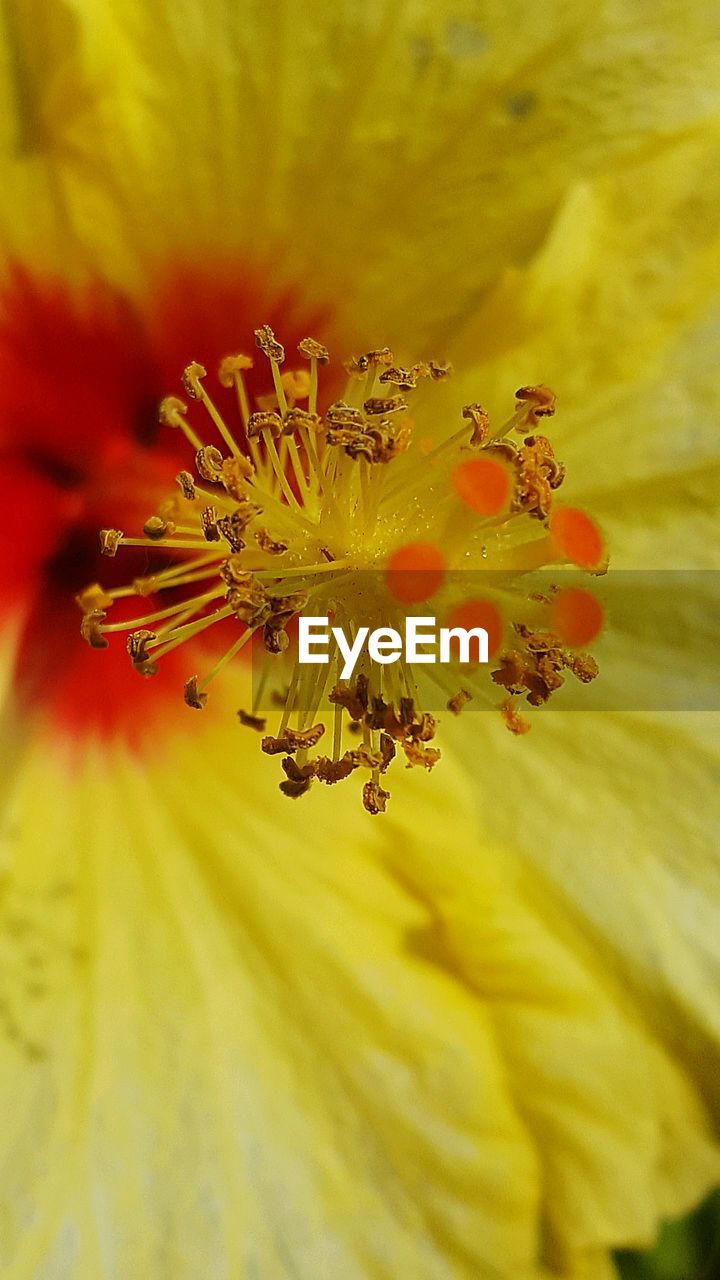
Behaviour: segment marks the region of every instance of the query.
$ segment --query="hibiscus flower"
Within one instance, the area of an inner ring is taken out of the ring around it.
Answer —
[[[439,383],[421,424],[434,449],[478,400],[498,423],[516,386],[551,386],[561,397],[551,431],[573,509],[592,509],[617,565],[634,569],[717,567],[714,337],[717,331],[717,99],[711,6],[563,5],[394,4],[241,6],[189,1],[169,7],[78,3],[8,9],[3,73],[3,283],[0,416],[7,535],[2,552],[4,719],[1,1042],[5,1095],[2,1261],[11,1280],[113,1276],[460,1280],[612,1276],[614,1248],[650,1246],[663,1218],[686,1212],[718,1181],[717,750],[708,714],[542,711],[520,739],[497,718],[464,714],[443,727],[443,759],[433,773],[395,768],[388,813],[371,817],[338,785],[287,800],[254,735],[233,716],[248,688],[241,662],[225,667],[200,718],[178,692],[191,673],[180,646],[142,683],[118,644],[97,655],[80,641],[76,595],[98,580],[106,591],[157,572],[162,548],[101,559],[97,529],[139,530],[187,460],[181,432],[158,426],[156,407],[194,360],[213,371],[267,323],[291,350],[310,335],[341,357],[390,345],[409,361],[453,360],[456,378]],[[250,399],[265,393],[266,364],[247,373]]]

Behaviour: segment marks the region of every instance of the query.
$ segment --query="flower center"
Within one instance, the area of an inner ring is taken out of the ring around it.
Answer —
[[[218,382],[236,393],[237,423],[226,422],[206,386],[206,368],[191,362],[182,378],[188,400],[167,396],[160,408],[161,422],[182,432],[195,455],[194,469],[179,472],[176,492],[147,520],[141,538],[108,528],[100,533],[103,553],[113,557],[121,546],[143,546],[170,553],[169,566],[119,588],[88,587],[80,596],[83,636],[94,648],[105,648],[112,633],[127,631],[127,650],[138,673],[152,677],[165,656],[220,623],[235,629],[228,646],[205,672],[188,677],[183,694],[189,707],[202,709],[212,682],[242,649],[253,653],[253,706],[238,712],[242,724],[261,733],[264,753],[282,756],[282,792],[299,797],[316,781],[330,784],[359,773],[365,809],[374,814],[386,808],[385,774],[396,755],[429,770],[437,763],[435,697],[455,716],[469,702],[497,706],[511,732],[524,734],[531,725],[518,711],[519,697],[534,707],[547,701],[569,673],[584,683],[598,674],[594,660],[578,648],[591,643],[602,627],[602,608],[588,591],[547,581],[539,572],[562,564],[602,573],[606,563],[602,537],[586,513],[554,503],[565,473],[539,423],[554,414],[555,396],[545,387],[521,387],[508,421],[492,426],[481,404],[467,404],[457,429],[425,450],[414,442],[418,426],[432,411],[433,387],[450,376],[451,367],[431,361],[400,368],[386,347],[347,360],[347,384],[342,399],[323,405],[319,377],[330,353],[311,337],[298,343],[298,366],[287,370],[284,350],[267,324],[254,332],[268,371],[268,391],[251,401],[244,377],[255,363],[247,353],[228,356],[219,363]],[[341,679],[345,658],[331,637],[326,664],[300,664],[293,635],[298,616],[327,617],[353,641],[363,628],[400,630],[420,605],[449,627],[480,626],[487,631],[491,670],[458,652],[449,665],[422,668],[423,680],[403,656],[391,664],[363,654],[351,679]],[[130,621],[107,621],[110,606],[127,596],[154,597],[158,603]],[[275,733],[267,732],[266,706],[274,699],[282,704]]]

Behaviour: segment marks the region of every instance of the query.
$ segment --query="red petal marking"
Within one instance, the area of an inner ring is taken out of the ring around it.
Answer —
[[[389,589],[394,598],[403,603],[415,603],[428,600],[435,594],[442,584],[445,573],[445,559],[441,551],[430,543],[414,542],[398,548],[391,554],[386,570],[386,580]]]
[[[443,625],[449,628],[462,628],[468,630],[479,628],[486,629],[488,636],[488,655],[491,660],[501,648],[504,629],[502,615],[495,605],[485,599],[476,599],[462,603],[453,609]],[[451,650],[457,651],[457,642],[452,642]]]
[[[157,565],[160,552],[123,552],[111,561],[99,555],[98,529],[113,526],[137,534],[159,500],[173,490],[176,471],[191,464],[191,454],[180,434],[157,426],[157,404],[165,394],[181,392],[180,373],[192,358],[204,362],[213,383],[220,358],[240,348],[254,353],[253,328],[268,321],[287,344],[288,368],[300,366],[294,345],[307,334],[327,338],[327,317],[314,312],[301,317],[289,297],[270,299],[259,277],[237,262],[218,269],[184,268],[165,272],[162,279],[148,284],[147,302],[142,307],[98,280],[74,291],[60,280],[33,277],[19,268],[12,272],[0,298],[0,451],[6,531],[0,561],[0,616],[24,615],[14,686],[22,707],[46,714],[73,736],[96,734],[120,736],[137,746],[145,737],[158,742],[158,718],[172,706],[183,716],[182,684],[198,667],[198,656],[183,645],[161,662],[158,676],[145,680],[131,669],[122,633],[111,636],[108,651],[92,652],[79,636],[80,614],[73,596],[92,581],[114,587]],[[251,395],[271,388],[269,371],[261,357],[248,380]],[[219,406],[227,407],[230,424],[238,424],[233,396],[218,385],[210,391]],[[236,633],[213,627],[212,648],[228,646]],[[135,615],[152,610],[138,600],[129,606]],[[196,421],[210,439],[201,409]],[[123,618],[116,604],[110,621]]]
[[[551,609],[551,620],[552,629],[557,632],[563,642],[571,647],[583,647],[595,640],[602,630],[604,622],[604,612],[601,603],[589,592],[579,588],[567,588],[560,591],[553,599]]]

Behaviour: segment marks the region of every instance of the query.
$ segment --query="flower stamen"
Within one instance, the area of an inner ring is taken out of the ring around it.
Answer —
[[[83,611],[82,635],[93,648],[106,647],[108,635],[128,631],[128,651],[137,671],[151,677],[164,656],[221,623],[241,628],[203,676],[191,675],[184,684],[185,703],[199,711],[207,704],[207,689],[243,649],[264,655],[250,712],[238,711],[241,724],[263,733],[262,753],[282,756],[282,792],[295,798],[317,782],[330,785],[359,772],[364,807],[372,814],[384,812],[390,795],[383,781],[395,757],[430,772],[440,760],[427,686],[442,692],[441,710],[457,717],[468,704],[497,707],[511,733],[522,734],[531,726],[518,711],[518,698],[537,707],[561,687],[567,674],[586,684],[598,670],[583,648],[600,634],[603,612],[591,593],[577,588],[538,587],[537,571],[565,564],[600,574],[607,563],[601,535],[584,511],[554,505],[565,472],[537,424],[555,412],[555,396],[544,386],[519,388],[514,413],[496,429],[479,402],[463,406],[460,424],[437,444],[413,443],[415,420],[422,418],[417,389],[450,376],[450,367],[433,361],[402,367],[388,348],[378,348],[347,361],[348,382],[342,396],[320,411],[319,374],[331,358],[325,346],[309,337],[298,344],[298,354],[310,367],[284,370],[285,350],[266,324],[255,331],[256,344],[269,363],[272,390],[251,400],[244,376],[254,363],[245,353],[226,356],[217,369],[220,386],[234,391],[241,430],[235,433],[204,386],[207,370],[194,361],[181,377],[189,401],[207,413],[225,450],[204,443],[185,402],[170,395],[160,404],[160,421],[183,432],[195,455],[193,468],[177,475],[178,493],[146,521],[143,538],[106,528],[100,534],[103,553],[111,557],[127,546],[172,552],[177,562],[111,591],[93,583],[77,599]],[[406,617],[419,606],[432,609],[450,629],[485,630],[491,670],[451,649],[450,665],[415,668],[404,656],[383,664],[364,652],[350,681],[341,679],[345,660],[331,628],[325,664],[302,665],[295,651],[292,624],[304,614],[330,619],[353,643],[364,626],[403,632]],[[107,610],[118,600],[178,590],[181,598],[128,621],[106,623]],[[282,706],[276,733],[266,732],[267,716],[258,714],[267,695]],[[195,582],[204,584],[195,596],[185,593]]]

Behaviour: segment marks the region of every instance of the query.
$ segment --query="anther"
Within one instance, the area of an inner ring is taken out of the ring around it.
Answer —
[[[396,385],[402,390],[412,390],[416,388],[417,384],[417,376],[414,370],[391,366],[387,368],[380,374],[379,381],[382,383],[390,383]]]
[[[236,376],[253,368],[254,362],[252,358],[241,353],[224,357],[221,361],[218,368],[218,380],[223,387],[229,388],[233,386]]]
[[[198,472],[202,478],[212,483],[222,483],[224,458],[216,446],[204,446],[197,450],[195,459]]]
[[[185,704],[194,709],[203,709],[207,703],[208,699],[208,695],[198,690],[198,677],[195,675],[189,678],[184,685],[183,693]]]
[[[364,413],[370,416],[376,416],[389,414],[397,412],[404,412],[408,410],[408,403],[400,394],[390,397],[374,397],[365,401],[363,407]]]
[[[237,715],[241,725],[251,728],[257,732],[263,733],[266,727],[266,718],[247,712],[242,709],[238,709]]]
[[[81,635],[93,649],[103,649],[108,647],[108,640],[102,635],[101,625],[106,616],[105,612],[99,609],[94,609],[84,615],[81,621]]]
[[[153,516],[146,521],[143,527],[143,531],[145,535],[149,540],[154,541],[163,538],[174,531],[174,526],[159,516]]]
[[[258,411],[251,414],[247,426],[247,432],[248,438],[256,438],[266,431],[275,437],[282,434],[283,425],[281,417],[276,411]]]
[[[200,381],[207,376],[207,371],[204,366],[193,360],[184,370],[182,376],[182,382],[186,392],[191,399],[198,400],[202,400],[203,396],[203,389]]]
[[[489,417],[484,408],[478,403],[471,403],[463,407],[462,416],[474,424],[470,440],[471,447],[480,447],[489,436]]]
[[[282,374],[280,381],[288,399],[293,401],[304,400],[308,398],[311,385],[310,375],[305,369],[299,370],[290,370]]]
[[[297,349],[301,356],[309,360],[316,360],[318,364],[323,365],[327,364],[330,358],[328,350],[324,345],[314,339],[308,337],[301,340],[297,345]]]
[[[279,364],[283,364],[285,357],[285,352],[283,347],[280,343],[276,341],[273,331],[268,325],[264,325],[254,331],[254,333],[257,345],[266,357],[272,362]]]
[[[109,557],[114,557],[124,536],[121,530],[114,529],[102,529],[99,534],[101,551],[102,554]]]
[[[391,367],[395,361],[392,351],[387,347],[383,348],[374,350],[352,357],[343,364],[347,372],[356,376],[362,376],[368,373],[372,368],[385,367]]]
[[[516,429],[523,431],[536,425],[539,418],[553,415],[555,413],[556,397],[551,389],[543,385],[518,388],[516,392],[516,400],[522,403],[527,402],[527,410],[516,425]],[[522,406],[518,405],[518,409]]]
[[[456,694],[449,699],[446,704],[447,709],[455,716],[459,716],[467,703],[472,700],[472,694],[467,690],[463,688]]]
[[[160,403],[158,410],[158,417],[161,424],[175,428],[181,428],[184,424],[184,419],[187,412],[187,407],[184,402],[175,396],[166,396]]]
[[[184,497],[189,501],[194,501],[197,496],[195,485],[191,473],[183,469],[176,478],[176,482],[182,491]]]
[[[204,538],[209,542],[215,542],[220,540],[220,533],[218,529],[218,514],[216,509],[212,506],[207,506],[200,514],[200,520]]]
[[[75,596],[76,602],[84,614],[99,610],[106,610],[112,605],[114,597],[103,589],[99,583],[94,583],[85,588],[82,592]]]

